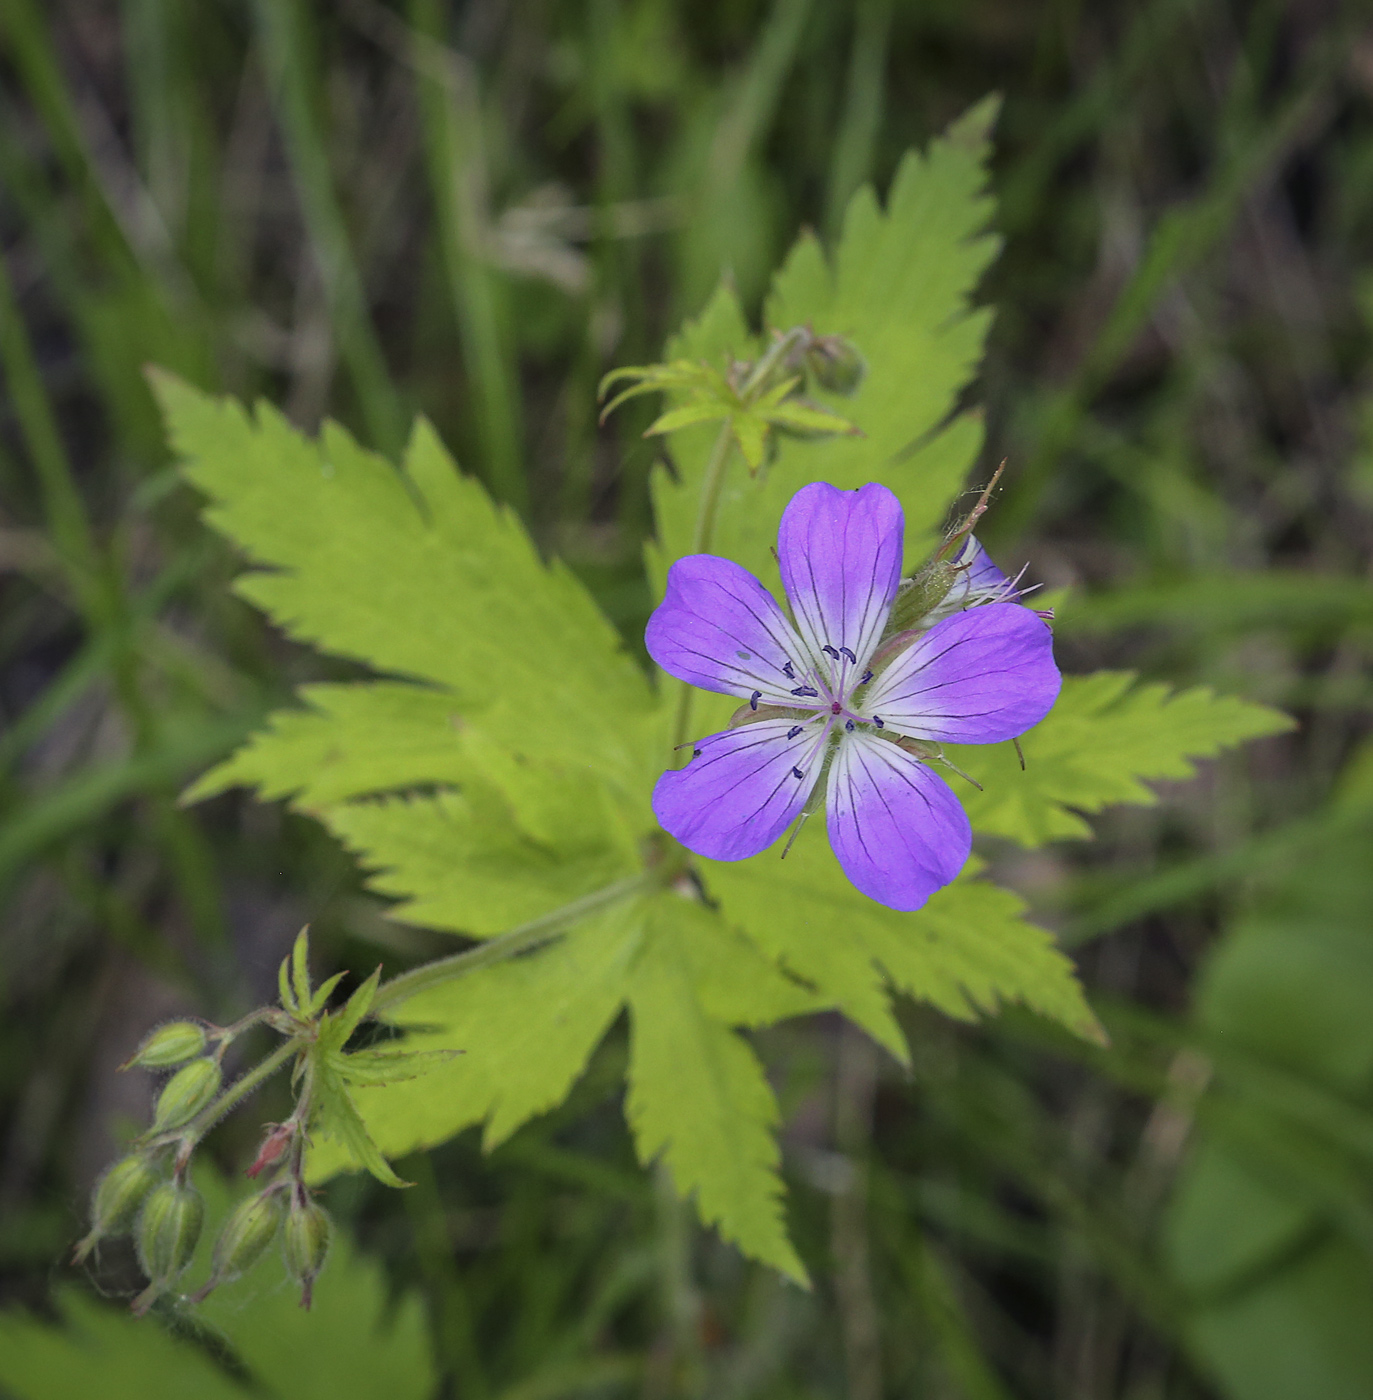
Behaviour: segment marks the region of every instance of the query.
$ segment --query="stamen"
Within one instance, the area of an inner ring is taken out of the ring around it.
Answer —
[[[804,777],[802,770],[798,767],[793,767],[791,771],[793,776],[798,780],[802,780]]]
[[[761,690],[755,690],[752,695],[749,702],[751,709],[756,711],[758,702],[762,695]]]
[[[795,673],[793,669],[793,664],[788,659],[782,667],[784,674],[791,679],[796,679]]]
[[[804,825],[810,814],[804,810],[799,820],[793,828],[790,836],[781,854],[781,859],[785,859],[793,845],[800,830]]]
[[[786,737],[789,741],[793,739],[802,732],[803,726],[798,725],[789,730]]]
[[[838,648],[842,654],[847,657],[851,663],[856,664],[856,656],[854,652],[847,647]]]
[[[873,722],[879,729],[884,727],[884,721],[879,717],[873,715]]]
[[[832,646],[827,644],[822,647],[822,651],[836,660],[840,660],[840,653]]]
[[[872,680],[874,672],[869,669],[864,672],[862,678],[861,676],[860,684],[866,684]]]
[[[692,757],[695,758],[700,756],[702,751],[699,747],[694,747],[692,753]]]
[[[818,698],[818,691],[813,688],[806,686],[802,686],[791,690],[791,694],[800,697],[805,697]]]
[[[849,732],[853,732],[855,727],[855,722],[851,719],[846,722],[845,729]]]

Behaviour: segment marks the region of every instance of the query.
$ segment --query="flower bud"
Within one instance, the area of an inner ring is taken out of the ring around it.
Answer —
[[[215,1097],[222,1085],[222,1076],[218,1063],[212,1059],[202,1058],[187,1064],[172,1077],[158,1098],[153,1125],[153,1132],[170,1131],[186,1123]]]
[[[152,1284],[160,1288],[172,1282],[190,1263],[200,1236],[204,1214],[203,1198],[193,1187],[171,1179],[156,1187],[148,1196],[139,1219],[136,1241],[140,1264]]]
[[[152,1158],[142,1154],[134,1154],[121,1159],[108,1168],[98,1182],[92,1194],[91,1207],[91,1230],[76,1248],[75,1262],[81,1263],[102,1238],[128,1233],[143,1202],[163,1177]]]
[[[255,1264],[273,1241],[281,1223],[284,1207],[280,1192],[272,1191],[251,1197],[241,1203],[228,1217],[215,1244],[210,1279],[196,1295],[194,1301],[201,1301],[214,1287],[238,1278]]]
[[[136,1066],[149,1069],[170,1068],[200,1055],[206,1047],[208,1037],[203,1027],[195,1022],[178,1021],[161,1026],[148,1035],[134,1055],[119,1068],[126,1069]]]
[[[285,1223],[283,1235],[283,1251],[287,1270],[302,1286],[301,1306],[308,1310],[311,1304],[313,1283],[324,1264],[329,1247],[332,1230],[330,1219],[324,1210],[307,1199],[303,1202],[294,1200]]]
[[[866,375],[866,361],[852,343],[840,336],[826,336],[814,340],[806,350],[806,364],[819,386],[829,392],[843,396],[853,395]]]

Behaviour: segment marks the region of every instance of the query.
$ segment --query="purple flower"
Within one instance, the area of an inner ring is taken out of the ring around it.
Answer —
[[[765,850],[801,813],[822,782],[830,840],[840,864],[859,891],[897,910],[914,910],[959,873],[971,849],[968,817],[948,786],[925,762],[940,743],[993,743],[1015,738],[1047,715],[1061,687],[1048,626],[1035,613],[1012,602],[993,601],[948,615],[892,655],[878,653],[901,577],[903,517],[897,497],[878,483],[851,493],[817,482],[796,493],[781,520],[777,554],[794,624],[754,576],[730,560],[706,554],[685,557],[671,566],[665,597],[646,627],[647,651],[665,671],[691,684],[746,699],[736,726],[698,741],[686,767],[664,773],[653,790],[653,808],[663,828],[696,853],[717,860],[740,860]],[[1014,587],[973,544],[964,604],[1015,594]]]

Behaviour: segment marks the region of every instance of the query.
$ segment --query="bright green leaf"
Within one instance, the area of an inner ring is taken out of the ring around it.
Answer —
[[[461,1052],[420,1080],[381,1089],[356,1088],[353,1097],[376,1143],[391,1157],[443,1141],[472,1124],[485,1121],[488,1148],[505,1139],[525,1121],[560,1104],[620,1009],[629,969],[642,936],[643,908],[636,901],[597,915],[536,953],[483,969],[405,1001],[391,1018],[407,1032],[406,1048],[421,1051]],[[358,1164],[338,1143],[323,1143],[311,1153],[311,1174],[316,1180]]]
[[[739,863],[707,863],[707,882],[729,920],[736,921],[771,957],[816,988],[902,1061],[908,1056],[904,1039],[890,1012],[886,983],[961,1020],[993,1011],[1004,1001],[1019,1002],[1091,1039],[1101,1035],[1067,958],[1055,948],[1051,934],[1023,920],[1023,903],[1013,894],[973,878],[975,867],[931,898],[924,908],[911,914],[893,911],[859,894],[845,877],[824,836],[813,823],[804,830],[784,863],[774,852]]]
[[[1196,771],[1190,759],[1208,757],[1245,740],[1290,729],[1293,722],[1279,711],[1200,688],[1178,693],[1161,684],[1134,685],[1133,673],[1100,672],[1087,676],[1065,678],[1063,690],[1049,717],[1019,740],[1027,765],[1022,773],[1012,746],[946,746],[948,755],[984,786],[980,794],[958,779],[952,780],[977,831],[1035,846],[1057,838],[1091,836],[1091,829],[1077,812],[1095,812],[1112,803],[1151,804],[1158,800],[1143,780],[1188,779]]]
[[[698,1215],[743,1250],[803,1284],[808,1277],[787,1236],[782,1212],[778,1146],[772,1133],[780,1114],[758,1058],[738,1033],[708,1014],[698,997],[688,949],[696,920],[678,925],[671,912],[662,909],[636,965],[630,991],[632,1026],[627,1115],[633,1128],[640,1157],[646,1163],[661,1155],[679,1195],[695,1195]]]
[[[462,723],[451,692],[395,682],[307,685],[298,692],[308,709],[280,711],[232,757],[209,772],[190,788],[184,800],[197,801],[237,786],[254,786],[264,798],[291,797],[303,810],[363,795],[434,784],[457,784],[470,770],[464,763],[459,733]]]

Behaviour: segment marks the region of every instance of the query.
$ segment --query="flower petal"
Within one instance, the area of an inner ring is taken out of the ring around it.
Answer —
[[[924,634],[874,681],[859,710],[863,715],[877,717],[898,734],[939,742],[992,743],[1014,738],[1036,724],[1048,713],[1059,693],[1061,678],[1053,658],[1051,629],[1034,611],[1008,602],[977,607],[944,620]]]
[[[855,675],[872,653],[884,627],[899,583],[902,563],[903,511],[893,492],[875,482],[855,491],[842,491],[825,483],[813,483],[797,492],[782,515],[778,546],[782,580],[801,634],[821,667],[827,663],[831,689],[838,693],[845,677]],[[851,655],[839,660],[845,648]]]
[[[682,769],[665,772],[655,785],[651,805],[662,827],[695,853],[717,860],[739,860],[758,853],[771,844],[800,812],[820,771],[827,724],[813,721],[803,726],[784,720],[762,720],[701,739],[691,761]]]
[[[971,850],[971,828],[966,814],[948,785],[922,762],[890,741],[860,732],[846,735],[831,767],[827,797],[828,828],[831,844],[846,875],[863,894],[893,909],[908,911],[920,908],[935,891],[954,880]]]
[[[949,597],[958,599],[958,605],[962,606],[972,600],[991,599],[998,601],[1011,601],[1017,595],[1013,583],[992,561],[978,540],[970,535],[965,540],[951,562],[960,569]]]
[[[777,603],[753,575],[731,560],[701,553],[679,559],[669,569],[665,598],[648,621],[644,640],[650,655],[667,673],[700,688],[751,698],[758,691],[769,703],[795,705],[793,690],[802,683],[794,674],[808,670],[804,647]],[[782,668],[793,662],[791,675]]]

